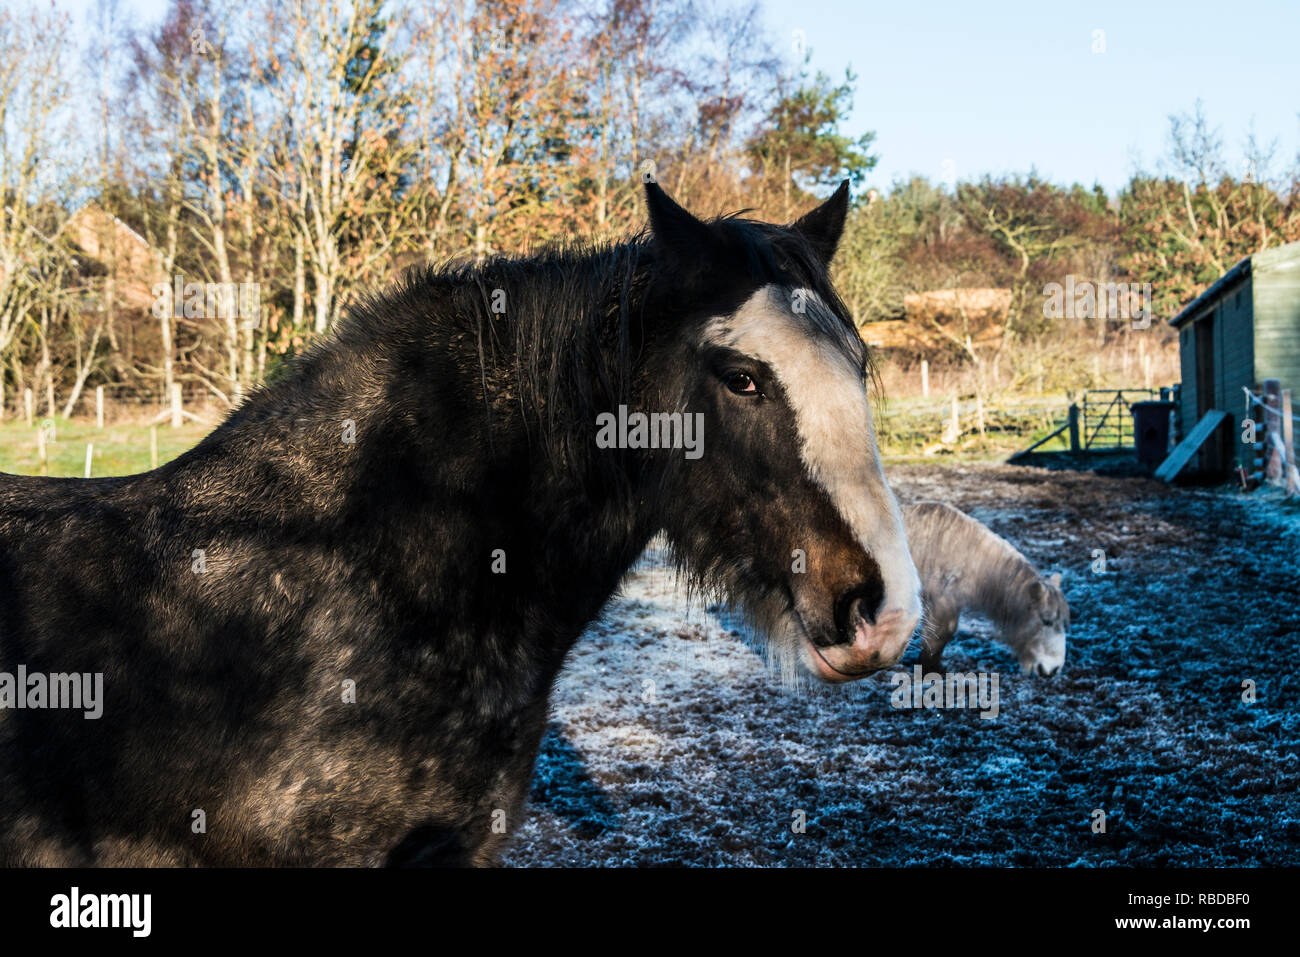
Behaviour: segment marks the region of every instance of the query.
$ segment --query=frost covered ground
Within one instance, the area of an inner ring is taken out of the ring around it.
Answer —
[[[511,865],[777,865],[1237,865],[1300,864],[1300,524],[1284,510],[1252,508],[1250,498],[1209,490],[1172,490],[1151,480],[1001,466],[954,468],[922,467],[892,469],[890,478],[904,502],[932,499],[954,503],[1018,545],[1043,571],[1061,570],[1074,619],[1065,673],[1052,680],[1021,677],[1011,653],[967,622],[944,656],[948,671],[998,671],[1001,715],[983,721],[975,711],[894,710],[887,676],[841,688],[787,689],[714,609],[686,610],[668,573],[651,553],[574,651],[560,679],[527,813],[505,858]],[[1105,551],[1108,575],[1093,574],[1094,548]],[[1106,834],[1091,831],[1093,809],[1106,812]],[[1246,678],[1256,682],[1257,704],[1241,700]],[[791,830],[797,810],[807,819],[805,834]]]

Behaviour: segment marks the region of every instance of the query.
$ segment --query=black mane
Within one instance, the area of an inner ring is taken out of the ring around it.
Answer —
[[[252,397],[227,420],[234,428],[314,404],[313,389],[327,384],[336,392],[383,390],[384,383],[368,381],[368,375],[407,370],[413,357],[430,354],[443,358],[458,375],[472,381],[486,442],[493,445],[508,422],[518,424],[532,450],[574,475],[592,470],[603,481],[619,482],[624,463],[618,455],[592,456],[590,428],[597,415],[634,399],[633,369],[659,332],[646,322],[649,311],[702,318],[731,312],[763,284],[805,287],[816,292],[840,321],[845,340],[861,341],[815,249],[797,231],[730,215],[708,223],[728,267],[683,285],[680,275],[668,274],[647,231],[620,243],[555,243],[526,256],[495,255],[479,262],[452,261],[409,268],[392,288],[364,296],[354,303],[334,334],[293,360],[281,379]],[[495,290],[505,292],[505,313],[492,311]]]
[[[791,411],[774,403],[761,438],[748,428],[728,434],[717,373],[700,362],[702,323],[733,311],[764,285],[808,287],[831,308],[812,321],[848,342],[853,330],[815,247],[798,232],[733,216],[702,223],[682,215],[687,244],[675,247],[658,228],[619,244],[555,246],[532,255],[411,269],[393,289],[357,301],[335,334],[307,350],[193,449],[147,474],[87,481],[0,476],[0,673],[24,666],[104,676],[105,721],[87,730],[81,718],[49,711],[0,715],[0,864],[488,863],[506,838],[495,819],[520,817],[555,678],[567,654],[656,531],[674,526],[706,567],[721,522],[745,539],[725,554],[750,556],[759,575],[786,544],[787,529],[754,540],[750,515],[781,496],[792,498],[786,512],[851,545],[826,496],[812,487],[794,446]],[[696,461],[635,446],[597,447],[596,418],[622,404],[670,412],[710,408],[710,454]],[[820,233],[833,245],[842,224],[846,188],[831,203]],[[203,809],[214,824],[211,834],[186,828],[191,809]],[[653,224],[666,202],[648,190]],[[757,498],[743,476],[767,482]]]

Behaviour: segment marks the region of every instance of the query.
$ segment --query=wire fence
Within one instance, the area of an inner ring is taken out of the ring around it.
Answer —
[[[54,418],[64,418],[111,422],[138,421],[162,416],[170,411],[176,402],[191,415],[209,418],[225,410],[225,402],[212,391],[200,385],[189,384],[173,386],[180,389],[178,398],[168,394],[163,389],[120,384],[110,384],[101,386],[86,386],[79,393],[72,407],[68,408],[69,393],[60,394],[49,389],[5,389],[0,404],[0,421],[26,420],[30,424]]]
[[[985,404],[983,398],[958,398],[919,407],[885,407],[876,422],[879,441],[885,446],[926,448],[938,445],[954,446],[965,440],[982,439],[994,445],[1003,439],[1023,440],[1027,436],[1051,431],[1068,413],[1069,403],[1063,399],[1045,402],[1018,402]]]

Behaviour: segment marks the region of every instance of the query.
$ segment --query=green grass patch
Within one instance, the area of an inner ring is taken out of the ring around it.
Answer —
[[[151,466],[149,425],[128,423],[110,424],[99,430],[93,422],[55,418],[54,423],[54,442],[47,442],[48,474],[53,477],[83,477],[87,443],[93,443],[91,476],[98,477],[125,475],[148,471]],[[28,475],[43,475],[38,454],[37,426],[29,427],[21,420],[0,423],[0,472]],[[179,428],[164,424],[157,426],[158,463],[163,464],[195,445],[211,430],[211,426],[188,422]]]
[[[942,441],[950,415],[950,405],[940,400],[907,398],[889,400],[877,407],[876,432],[882,455],[893,461],[933,461],[937,458],[959,458],[966,461],[995,461],[1024,448],[1048,434],[1065,419],[1066,406],[1040,400],[1031,404],[1013,400],[989,404],[984,411],[984,434],[978,434],[974,405],[969,399],[962,402],[960,412],[961,435],[954,444]]]

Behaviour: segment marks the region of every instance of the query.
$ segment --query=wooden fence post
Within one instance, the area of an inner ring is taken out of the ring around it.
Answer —
[[[1071,453],[1077,453],[1080,451],[1079,428],[1079,410],[1077,404],[1072,403],[1069,408],[1068,416],[1069,432]]]
[[[24,389],[24,405],[26,424],[29,428],[33,425],[34,417],[34,397],[32,389],[29,387]]]
[[[921,380],[923,397],[928,398],[930,394],[929,369],[928,361],[922,358],[921,365]]]
[[[959,414],[959,401],[958,397],[955,393],[952,398],[950,421],[944,430],[942,440],[947,443],[954,443],[959,439],[961,434]]]
[[[56,417],[55,392],[52,380],[47,386],[48,416],[51,420]]]
[[[84,475],[85,478],[90,478],[92,471],[93,443],[87,443],[85,460]]]
[[[1281,382],[1274,377],[1261,382],[1261,400],[1263,407],[1264,437],[1265,441],[1262,450],[1262,465],[1263,481],[1285,481],[1284,468],[1285,455],[1278,455],[1273,436],[1280,440],[1283,435],[1280,412],[1281,402]]]
[[[182,397],[181,386],[173,383],[171,397],[171,426],[178,429],[182,424]]]
[[[97,428],[104,429],[104,391],[103,386],[96,386],[96,410]]]
[[[1281,395],[1281,422],[1286,461],[1285,466],[1286,479],[1284,484],[1290,494],[1300,495],[1300,485],[1296,478],[1296,459],[1294,441],[1294,421],[1292,417],[1292,394],[1290,389],[1283,389]]]

